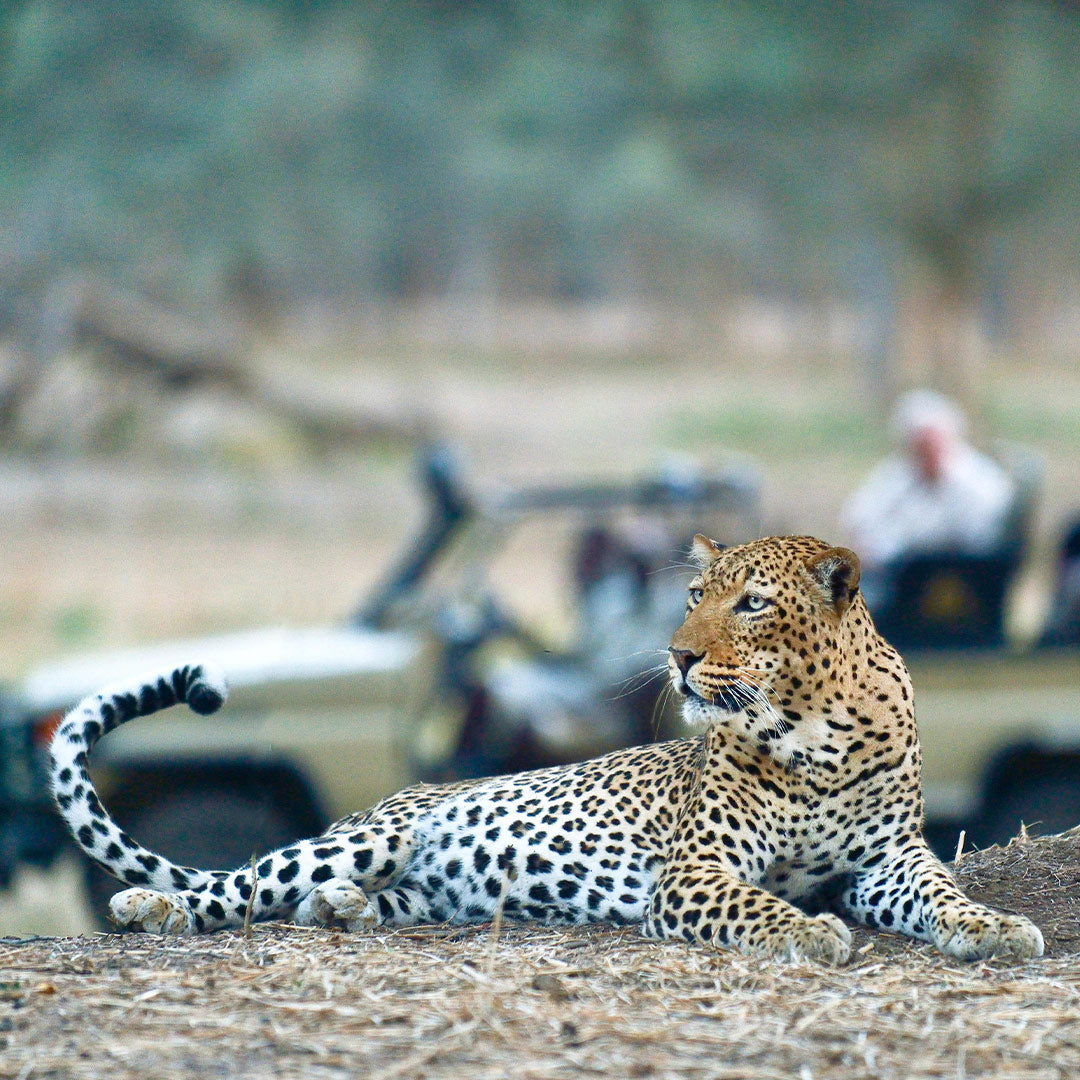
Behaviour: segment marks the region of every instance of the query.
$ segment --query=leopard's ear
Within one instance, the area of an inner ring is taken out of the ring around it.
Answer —
[[[832,547],[810,558],[807,568],[815,585],[819,588],[825,601],[841,616],[847,611],[857,594],[861,571],[859,559],[853,551],[843,547]]]
[[[724,549],[724,545],[718,543],[701,534],[696,534],[693,539],[690,552],[692,560],[703,570],[708,568],[720,555]]]

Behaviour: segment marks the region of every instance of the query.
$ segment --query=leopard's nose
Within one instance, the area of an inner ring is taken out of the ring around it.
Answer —
[[[697,654],[690,650],[671,647],[668,651],[684,678],[688,675],[690,668],[696,663],[704,658],[704,654]]]

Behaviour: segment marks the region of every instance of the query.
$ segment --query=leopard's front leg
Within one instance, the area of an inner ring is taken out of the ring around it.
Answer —
[[[718,865],[692,863],[667,864],[656,884],[643,926],[646,937],[677,938],[719,946],[732,946],[747,954],[783,960],[812,959],[834,964],[844,963],[849,958],[851,933],[841,920],[830,913],[812,917],[765,890],[745,882]]]
[[[1042,956],[1044,947],[1041,931],[1025,916],[1005,914],[966,898],[947,869],[919,837],[912,837],[885,852],[874,866],[857,871],[843,898],[843,906],[855,919],[869,926],[893,931],[935,943],[944,953],[967,960],[996,956],[1020,959]]]

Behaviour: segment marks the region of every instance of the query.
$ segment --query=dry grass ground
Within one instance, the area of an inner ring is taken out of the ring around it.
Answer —
[[[973,894],[1035,917],[1047,934],[1047,957],[1020,965],[958,963],[923,945],[860,930],[852,963],[843,969],[761,963],[733,953],[643,940],[635,931],[601,927],[561,930],[486,925],[463,929],[435,927],[358,935],[274,925],[186,940],[118,935],[0,941],[0,1078],[153,1078],[230,1076],[292,1078],[572,1078],[577,1076],[743,1078],[1000,1078],[1004,1080],[1064,1080],[1080,1072],[1080,835],[1015,843],[963,859],[957,874]]]

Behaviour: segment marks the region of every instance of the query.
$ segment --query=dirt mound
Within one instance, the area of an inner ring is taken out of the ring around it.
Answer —
[[[1025,914],[1038,924],[1044,935],[1048,956],[1080,951],[1080,826],[1061,834],[1049,837],[1029,838],[1024,834],[1014,839],[1005,847],[996,847],[964,855],[953,868],[964,890],[975,899],[1003,910]]]
[[[1065,1078],[1080,1074],[1080,893],[1077,831],[965,856],[957,874],[972,895],[1032,916],[1047,934],[1048,957],[1024,964],[961,963],[896,936],[858,932],[854,960],[846,969],[767,964],[732,953],[643,940],[634,930],[594,927],[564,930],[507,927],[429,928],[363,935],[273,925],[185,940],[116,935],[0,941],[0,1077],[329,1077],[578,1077],[941,1077]]]

